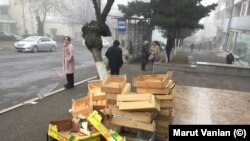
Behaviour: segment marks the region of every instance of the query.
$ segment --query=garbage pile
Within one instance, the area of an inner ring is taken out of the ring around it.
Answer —
[[[132,80],[132,84],[127,82],[127,78],[126,75],[109,75],[103,80],[88,81],[88,94],[82,98],[76,100],[72,99],[72,110],[71,108],[72,119],[68,119],[59,121],[51,121],[49,125],[48,136],[54,139],[65,141],[72,141],[89,140],[98,141],[104,139],[110,141],[135,140],[139,138],[142,140],[166,140],[168,137],[168,125],[172,123],[174,112],[174,99],[176,95],[175,84],[171,78],[173,73],[169,72],[165,74],[146,74],[137,76]],[[136,92],[131,92],[132,85],[136,90]]]

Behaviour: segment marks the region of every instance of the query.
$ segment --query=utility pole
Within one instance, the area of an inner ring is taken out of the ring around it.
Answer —
[[[231,21],[233,16],[234,5],[234,1],[236,0],[232,0],[232,7],[229,20],[228,25],[226,36],[226,41],[225,39],[226,42],[224,48],[224,52],[226,49],[228,44],[229,34],[229,30],[231,25]]]
[[[24,7],[23,0],[21,1],[22,3],[22,10],[23,20],[24,30],[25,35],[26,33],[26,27],[25,16]]]

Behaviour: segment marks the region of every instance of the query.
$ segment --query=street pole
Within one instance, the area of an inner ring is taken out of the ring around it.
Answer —
[[[229,31],[231,24],[231,22],[233,14],[234,6],[234,1],[236,0],[233,0],[232,3],[232,7],[230,16],[227,30],[226,37],[226,41],[225,39],[226,42],[224,48],[224,50],[225,52],[228,44],[229,35]]]

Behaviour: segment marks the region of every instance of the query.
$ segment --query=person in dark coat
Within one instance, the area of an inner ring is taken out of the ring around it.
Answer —
[[[234,57],[232,53],[229,53],[226,57],[226,63],[229,64],[233,64],[234,62]]]
[[[109,47],[105,54],[105,55],[108,59],[108,63],[111,73],[111,75],[119,75],[120,71],[121,66],[122,68],[123,62],[122,53],[122,49],[119,47],[120,43],[118,40],[116,40],[113,42],[113,46]]]
[[[143,47],[142,45],[141,54],[141,71],[145,71],[146,64],[148,63],[149,53],[149,41],[145,41]]]

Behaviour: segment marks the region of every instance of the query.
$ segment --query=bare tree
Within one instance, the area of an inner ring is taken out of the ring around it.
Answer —
[[[64,0],[62,1],[61,2],[60,13],[63,17],[65,21],[73,22],[77,22],[84,23],[90,20],[96,19],[95,18],[94,9],[92,9],[93,4],[90,2],[93,0],[79,0],[75,1],[69,0]]]
[[[59,2],[61,1],[57,0],[27,0],[25,1],[29,3],[29,4],[32,9],[32,10],[36,16],[37,17],[39,17],[39,21],[42,23],[37,22],[39,23],[41,27],[40,26],[40,30],[43,30],[43,31],[40,31],[40,33],[44,33],[44,22],[45,24],[46,17],[48,14],[49,13],[56,13],[59,9],[60,4]],[[37,20],[38,22],[38,19]]]
[[[107,2],[102,12],[101,13],[101,8],[98,4],[97,0],[92,0],[94,5],[96,17],[96,20],[92,20],[90,23],[86,23],[82,28],[82,36],[85,40],[85,43],[88,49],[92,54],[94,58],[94,62],[95,61],[98,73],[100,79],[103,79],[107,74],[107,72],[102,58],[101,51],[103,46],[102,45],[102,41],[101,36],[108,37],[106,36],[111,36],[111,32],[107,24],[105,23],[106,21],[107,16],[114,2],[114,0],[107,0]]]

